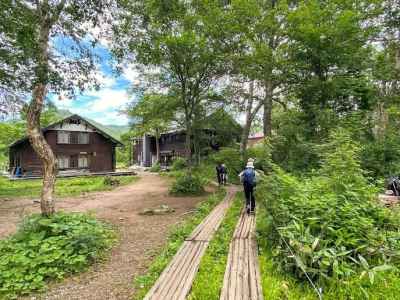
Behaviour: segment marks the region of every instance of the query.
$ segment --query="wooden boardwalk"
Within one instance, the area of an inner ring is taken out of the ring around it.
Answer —
[[[261,286],[261,278],[259,269],[257,247],[256,241],[254,237],[255,223],[255,216],[246,214],[245,210],[243,210],[235,230],[230,246],[222,290],[220,300],[262,300],[263,298]]]
[[[232,201],[236,192],[236,188],[230,187],[224,200],[213,209],[212,211],[185,241],[170,263],[162,273],[154,285],[145,297],[144,300],[184,300],[189,293],[194,279],[197,273],[201,259],[207,248],[209,243],[222,221],[224,216]]]

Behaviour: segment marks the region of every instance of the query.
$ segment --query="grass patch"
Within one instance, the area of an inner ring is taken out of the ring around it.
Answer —
[[[220,296],[220,292],[222,288],[224,275],[225,272],[230,242],[238,220],[240,215],[241,208],[243,207],[243,196],[240,192],[235,198],[234,202],[228,211],[222,223],[208,247],[205,254],[202,259],[198,273],[193,284],[188,300],[218,300]]]
[[[91,176],[87,177],[63,178],[57,179],[55,190],[55,194],[60,197],[71,196],[76,196],[88,192],[112,190],[116,187],[105,184],[104,181],[105,176]],[[34,198],[40,196],[42,185],[42,179],[22,180],[14,180],[12,181],[0,176],[0,198],[12,198],[25,197]],[[135,176],[120,176],[116,178],[120,181],[120,185],[126,185],[139,179]]]
[[[198,205],[194,214],[183,222],[173,227],[169,234],[167,244],[155,258],[145,275],[140,276],[135,279],[134,284],[137,291],[133,299],[138,300],[142,300],[147,293],[154,284],[162,272],[176,253],[184,241],[191,233],[195,228],[225,196],[225,191],[219,190],[218,192],[210,196]]]
[[[114,231],[107,225],[98,221],[92,216],[80,213],[67,213],[59,212],[48,218],[40,215],[33,215],[26,218],[16,234],[9,238],[0,241],[0,298],[13,299],[20,295],[25,295],[35,291],[40,291],[44,290],[48,281],[53,280],[59,280],[71,274],[83,271],[91,264],[100,258],[112,245],[115,239]]]

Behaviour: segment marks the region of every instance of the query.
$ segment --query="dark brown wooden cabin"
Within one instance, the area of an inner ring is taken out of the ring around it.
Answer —
[[[185,142],[186,136],[185,131],[179,130],[181,131],[174,131],[161,134],[159,142],[160,146],[160,161],[161,165],[167,166],[171,164],[172,160],[178,157],[185,157],[186,152],[185,149]],[[134,139],[133,156],[135,161],[138,165],[146,167],[151,167],[155,163],[157,159],[156,154],[156,140],[154,136],[149,135],[145,135],[141,138]]]
[[[186,134],[185,130],[178,130],[167,132],[161,134],[159,139],[160,149],[160,162],[161,166],[169,166],[175,158],[179,157],[184,158],[186,154],[185,144],[186,140]],[[154,136],[146,134],[143,137],[134,139],[133,156],[134,162],[138,165],[145,167],[151,167],[157,161],[156,140]],[[213,141],[214,131],[209,129],[204,129],[203,132],[207,137],[205,141],[212,150],[218,150],[218,146]]]
[[[110,134],[106,132],[104,128],[100,128],[101,125],[83,118],[77,115],[72,115],[43,129],[43,133],[47,141],[51,147],[57,159],[59,171],[101,172],[111,172],[115,171],[116,165],[116,157],[115,150],[117,146],[122,146],[122,143]],[[30,144],[29,140],[26,137],[13,143],[10,147],[9,153],[10,165],[10,173],[14,175],[17,168],[21,168],[23,176],[33,176],[42,174],[42,163]]]

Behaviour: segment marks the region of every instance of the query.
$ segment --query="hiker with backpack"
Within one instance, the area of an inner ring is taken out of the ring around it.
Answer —
[[[222,178],[222,184],[225,185],[227,184],[228,172],[227,168],[225,164],[222,164],[221,168]]]
[[[400,196],[400,176],[398,177],[393,176],[393,177],[390,178],[387,186],[387,190],[391,190],[393,194],[391,195],[396,196]]]
[[[223,164],[219,163],[216,167],[217,176],[218,184],[221,185],[223,184]]]
[[[246,168],[239,174],[240,180],[243,184],[246,201],[246,208],[247,214],[253,213],[254,215],[255,209],[255,198],[254,194],[256,185],[256,181],[257,173],[254,169],[254,160],[250,158],[247,163]]]

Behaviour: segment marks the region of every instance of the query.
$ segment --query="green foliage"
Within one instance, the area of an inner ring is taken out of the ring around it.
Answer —
[[[61,2],[36,2],[32,5],[27,6],[11,1],[1,1],[0,17],[2,21],[0,26],[4,41],[7,45],[7,49],[0,54],[1,67],[0,74],[0,85],[1,91],[11,91],[18,95],[20,93],[30,93],[37,83],[46,83],[48,91],[58,95],[62,92],[75,95],[96,81],[92,72],[96,69],[96,54],[94,50],[97,44],[97,38],[88,38],[88,29],[78,28],[83,24],[91,24],[95,26],[99,21],[102,15],[110,4],[105,1],[96,1],[82,3],[65,1]],[[42,52],[45,47],[52,58],[43,57]],[[58,42],[51,42],[52,37],[58,34]],[[17,25],[14,20],[20,20]]]
[[[245,154],[244,161],[241,155],[239,149],[233,148],[223,148],[219,151],[210,156],[209,161],[214,164],[214,168],[217,164],[221,163],[225,164],[228,170],[228,181],[234,183],[239,183],[239,179],[238,174],[242,171],[246,164],[248,158],[253,158],[255,161],[255,165],[256,169],[261,170],[267,172],[271,171],[272,166],[271,155],[271,147],[268,142],[264,142],[248,149]]]
[[[33,291],[43,290],[48,280],[61,279],[70,274],[83,271],[88,266],[100,258],[104,252],[110,248],[115,238],[111,229],[91,216],[76,213],[72,214],[62,213],[56,213],[51,218],[33,215],[25,219],[17,233],[8,239],[0,241],[0,297],[14,297],[21,294],[27,294]]]
[[[296,279],[280,267],[276,262],[270,248],[271,246],[269,241],[264,239],[259,239],[259,257],[261,276],[261,280],[264,299],[279,300],[285,299],[296,300],[313,300],[317,299],[316,293],[312,288],[310,284],[306,282],[299,283]],[[331,300],[344,299],[368,299],[373,300],[388,299],[395,300],[400,291],[399,271],[397,270],[382,273],[375,276],[374,284],[371,284],[367,275],[362,278],[356,276],[343,281],[334,281],[324,286],[323,291],[323,299]],[[261,220],[265,217],[265,212],[262,212],[258,219]],[[362,285],[362,289],[354,288]]]
[[[201,131],[195,134],[205,135],[201,137],[205,146],[209,148],[210,144],[220,147],[228,147],[233,146],[239,141],[242,129],[239,123],[237,123],[233,116],[222,107],[211,114],[205,117],[204,121],[201,125]],[[205,133],[204,129],[213,131],[212,137],[209,132]]]
[[[220,299],[220,292],[222,288],[223,280],[225,272],[229,247],[243,204],[243,194],[238,194],[228,211],[205,253],[202,259],[199,267],[199,271],[193,283],[191,291],[188,297],[189,300],[216,300]]]
[[[106,185],[104,181],[104,177],[101,176],[97,177],[88,177],[66,178],[61,178],[56,181],[55,192],[56,196],[66,197],[67,196],[76,196],[88,192],[111,190],[114,186]],[[35,180],[10,180],[0,176],[0,198],[6,198],[25,197],[30,198],[35,197],[39,197],[41,192],[42,184],[41,180],[33,179]],[[121,185],[129,184],[139,179],[138,177],[132,176],[120,176],[119,179]]]
[[[205,183],[206,185],[206,180],[194,174],[183,173],[185,174],[179,174],[172,186],[170,190],[170,193],[174,195],[180,196],[191,195],[200,195],[204,193],[205,192],[204,187]]]
[[[221,30],[223,23],[220,17],[224,17],[219,3],[212,1],[181,2],[165,3],[149,0],[147,1],[118,1],[119,7],[120,19],[115,29],[115,36],[114,51],[121,58],[126,58],[130,60],[135,56],[135,61],[146,66],[145,70],[152,69],[152,74],[143,72],[144,77],[148,77],[150,81],[155,82],[155,77],[161,89],[168,92],[168,97],[176,100],[174,114],[188,134],[186,149],[192,163],[192,145],[196,149],[195,153],[199,153],[197,142],[191,142],[192,136],[198,127],[199,120],[203,119],[206,111],[217,101],[212,90],[213,86],[211,83],[223,76],[228,65],[224,59],[230,49],[222,35],[229,31]],[[225,27],[229,27],[227,22]]]
[[[198,165],[196,165],[193,169],[193,174],[201,178],[206,182],[209,183],[216,180],[216,168],[215,164],[208,159],[207,159],[203,161]]]
[[[105,178],[104,176],[103,184],[106,186],[116,186],[120,185],[120,180],[117,178],[110,176],[106,176]]]
[[[130,164],[130,160],[133,153],[131,152],[133,151],[132,146],[132,141],[131,141],[133,134],[130,132],[125,132],[120,135],[120,138],[121,142],[125,145],[122,147],[117,147],[116,150],[116,154],[117,168],[122,167],[128,167]]]
[[[246,150],[246,159],[251,158],[255,159],[254,165],[256,169],[261,170],[265,173],[270,172],[272,169],[271,147],[267,141],[262,142],[264,143],[260,143]]]
[[[179,171],[183,170],[187,167],[187,163],[185,159],[179,157],[174,159],[172,164],[171,167],[171,171]]]
[[[279,167],[274,167],[274,173],[266,178],[259,188],[259,195],[266,212],[266,217],[259,227],[262,237],[270,240],[274,256],[283,270],[289,271],[299,278],[305,279],[301,269],[305,269],[314,279],[323,282],[351,278],[355,276],[368,277],[372,284],[377,274],[390,269],[399,262],[400,245],[398,242],[400,225],[396,214],[379,205],[376,200],[376,188],[370,185],[361,168],[359,158],[360,148],[351,138],[349,134],[343,131],[336,131],[331,136],[330,142],[324,145],[321,170],[310,177],[299,179],[282,171]],[[296,255],[296,260],[292,257],[288,249],[279,237],[276,230],[290,245]]]
[[[155,136],[159,136],[164,131],[168,129],[173,119],[176,108],[176,100],[172,97],[165,95],[152,93],[154,94],[144,94],[137,103],[136,99],[128,110],[128,115],[135,120],[137,120],[133,128],[136,136],[141,136],[144,134],[151,134]]]
[[[150,266],[146,274],[135,278],[135,287],[137,288],[137,292],[134,297],[135,300],[142,300],[146,294],[153,285],[168,264],[176,253],[186,238],[191,234],[194,229],[210,212],[223,198],[225,194],[223,190],[219,190],[218,193],[212,195],[198,205],[194,214],[187,219],[172,228],[168,236],[168,242],[156,257]]]
[[[13,121],[15,122],[9,121],[11,122],[0,122],[0,170],[4,169],[9,164],[8,157],[8,153],[9,149],[8,146],[13,143],[17,139],[23,137],[25,132],[25,123],[20,121]]]
[[[318,166],[318,154],[315,146],[317,141],[311,140],[307,125],[304,119],[304,114],[296,109],[284,111],[278,110],[274,111],[275,117],[273,124],[276,134],[270,138],[272,160],[286,171],[295,172],[306,172]]]
[[[160,163],[156,162],[158,163],[153,164],[153,165],[149,170],[150,172],[154,172],[156,173],[161,171],[161,168]]]
[[[237,176],[242,170],[245,165],[245,164],[242,159],[241,156],[239,149],[233,148],[221,148],[220,151],[219,151],[212,155],[210,159],[214,162],[215,165],[219,163],[221,163],[225,164],[228,170],[228,174],[229,174],[228,178],[231,182],[232,179],[234,183],[238,176]]]

